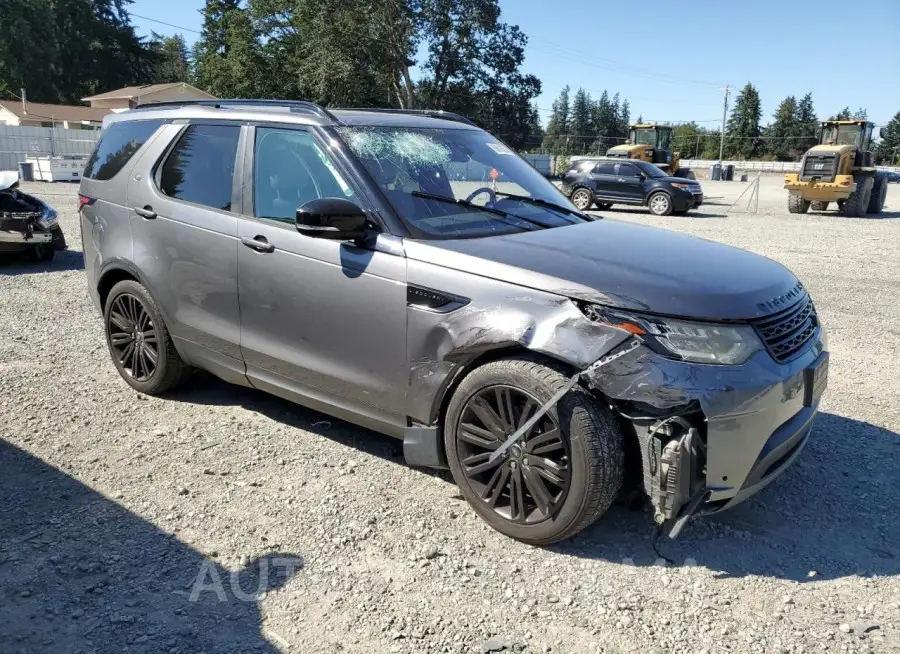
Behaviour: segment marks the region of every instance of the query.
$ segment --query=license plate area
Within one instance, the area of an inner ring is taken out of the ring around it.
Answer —
[[[823,393],[827,386],[829,362],[829,353],[823,352],[813,365],[804,370],[804,405],[807,407],[815,406],[820,400]]]

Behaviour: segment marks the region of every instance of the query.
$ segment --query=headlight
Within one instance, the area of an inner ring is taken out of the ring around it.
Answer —
[[[50,230],[58,224],[58,219],[57,212],[49,206],[45,204],[40,217],[37,222],[40,227],[45,230]]]
[[[698,363],[736,365],[744,363],[756,352],[765,349],[752,326],[702,322],[628,313],[593,305],[585,305],[581,307],[587,317],[596,322],[603,322],[641,336],[650,348],[667,357]]]
[[[688,190],[689,188],[690,190],[690,185],[685,183],[671,183],[671,186],[675,188]]]

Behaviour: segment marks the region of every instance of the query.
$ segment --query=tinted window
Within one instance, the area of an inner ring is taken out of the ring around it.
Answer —
[[[160,180],[160,188],[164,194],[177,199],[229,211],[231,207],[232,181],[240,128],[236,125],[190,125],[180,138],[163,165]]]
[[[256,131],[254,185],[254,216],[294,223],[297,209],[310,200],[326,197],[352,198],[353,191],[309,133],[301,130],[290,130],[259,127]]]
[[[83,175],[85,177],[98,180],[108,180],[114,177],[149,138],[164,121],[158,120],[144,120],[113,123],[103,134],[87,163]]]
[[[609,162],[599,162],[593,171],[596,174],[611,175],[615,175],[615,163]]]
[[[624,177],[635,177],[639,176],[639,170],[635,166],[628,164],[621,164],[619,170],[619,176]]]

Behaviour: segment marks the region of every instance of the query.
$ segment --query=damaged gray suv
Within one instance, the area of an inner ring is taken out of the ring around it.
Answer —
[[[85,261],[92,298],[103,314],[111,360],[128,385],[147,394],[165,393],[200,368],[232,383],[257,388],[400,439],[409,464],[448,468],[474,510],[498,531],[525,542],[544,545],[572,536],[596,520],[629,484],[647,493],[659,523],[675,536],[689,518],[726,509],[762,489],[788,467],[805,446],[827,380],[828,352],[823,328],[806,289],[788,269],[760,255],[669,231],[586,215],[507,146],[459,115],[430,111],[332,110],[296,101],[202,101],[153,105],[110,116],[80,185],[80,209]]]

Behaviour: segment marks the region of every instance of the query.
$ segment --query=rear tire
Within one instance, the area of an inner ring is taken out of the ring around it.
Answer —
[[[859,217],[864,216],[870,200],[871,196],[873,181],[873,177],[865,177],[856,179],[857,188],[845,201],[841,209],[841,215],[848,217]]]
[[[175,348],[158,306],[148,291],[136,281],[124,280],[114,285],[107,298],[104,308],[104,321],[108,348],[115,367],[126,382],[136,390],[149,395],[162,394],[179,386],[190,376],[192,369],[183,361]]]
[[[805,214],[809,209],[811,203],[798,194],[790,191],[788,201],[788,209],[790,213],[797,214]]]
[[[878,214],[882,212],[885,203],[887,191],[887,179],[883,176],[876,176],[871,196],[867,209],[867,213],[872,214]]]
[[[573,191],[571,198],[573,205],[580,211],[585,211],[590,209],[593,203],[593,195],[589,188],[580,187]]]
[[[604,513],[616,498],[621,487],[624,468],[624,435],[610,411],[583,387],[577,386],[568,393],[515,445],[507,450],[494,466],[484,467],[488,456],[531,415],[566,383],[571,372],[559,363],[530,356],[523,356],[489,362],[467,375],[456,390],[448,407],[444,430],[447,457],[454,480],[472,507],[490,526],[507,536],[534,545],[546,545],[571,537],[591,524]]]
[[[826,211],[829,205],[829,202],[821,201],[812,201],[810,204],[810,208],[814,211]]]
[[[598,210],[607,210],[611,208],[613,204],[614,203],[606,202],[595,202],[595,205]]]
[[[647,205],[652,214],[658,216],[667,216],[672,213],[673,207],[673,203],[671,197],[665,192],[661,191],[657,191],[648,198]]]

